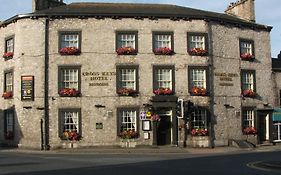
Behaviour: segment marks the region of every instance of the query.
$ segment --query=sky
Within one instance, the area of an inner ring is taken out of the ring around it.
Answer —
[[[277,58],[277,55],[280,53],[281,49],[281,0],[255,0],[256,9],[256,22],[263,25],[272,26],[273,28],[271,32],[271,52],[273,58]],[[158,3],[171,4],[189,7],[204,10],[215,12],[224,13],[224,11],[231,2],[235,2],[237,0],[172,0],[174,1],[168,0],[153,0],[155,1],[149,0],[64,0],[64,2],[68,4],[74,2],[108,2],[123,3],[121,2],[130,3]],[[32,0],[0,0],[0,21],[3,21],[9,18],[19,14],[32,13]]]

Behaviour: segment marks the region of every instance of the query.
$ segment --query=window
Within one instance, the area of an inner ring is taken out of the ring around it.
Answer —
[[[250,60],[254,59],[254,42],[250,40],[246,40],[240,39],[240,57],[244,60]]]
[[[137,32],[116,32],[116,51],[118,55],[132,55],[137,54]]]
[[[80,54],[81,50],[81,32],[59,32],[59,52],[63,55],[75,55]]]
[[[138,126],[137,118],[138,110],[135,108],[118,108],[118,134],[124,131],[133,131],[138,132]]]
[[[13,72],[11,71],[6,71],[8,72],[4,72],[4,91],[3,96],[5,99],[13,97]]]
[[[170,55],[174,53],[173,42],[173,33],[171,32],[153,32],[153,51],[155,54]]]
[[[14,50],[14,37],[10,37],[6,39],[5,42],[5,52],[12,52],[13,54]]]
[[[13,139],[14,135],[14,110],[8,109],[10,110],[4,110],[4,135],[5,139]]]
[[[119,65],[121,66],[117,66],[117,93],[120,95],[133,95],[137,94],[138,90],[138,66],[123,66]]]
[[[256,126],[254,124],[254,110],[252,109],[243,109],[242,112],[243,124],[243,128],[252,127]]]
[[[80,73],[80,66],[75,66],[71,67],[59,67],[59,94],[62,96],[79,96],[80,94],[80,86],[81,82]]]
[[[81,109],[60,109],[59,112],[59,135],[62,139],[66,139],[77,140],[78,138],[78,136],[81,136]],[[74,134],[77,138],[72,138],[72,137]]]
[[[155,94],[158,95],[168,95],[173,94],[174,90],[174,66],[154,66],[153,69],[153,78],[154,76],[153,83],[154,87],[153,88]]]
[[[188,51],[190,55],[197,55],[202,56],[207,54],[207,34],[201,33],[188,33]]]
[[[255,95],[255,71],[253,70],[254,71],[248,70],[242,70],[241,73],[241,79],[242,83],[241,81],[242,89],[242,94],[247,97],[254,97]]]
[[[207,95],[208,90],[207,77],[207,67],[189,67],[189,76],[188,74],[189,80],[189,90],[192,95],[198,95],[202,96]]]
[[[207,121],[208,113],[207,109],[198,107],[199,108],[194,108],[194,110],[191,114],[191,129],[207,129]]]

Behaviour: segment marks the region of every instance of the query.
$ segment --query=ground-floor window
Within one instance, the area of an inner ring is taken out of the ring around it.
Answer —
[[[242,109],[242,125],[243,133],[246,134],[255,134],[257,133],[255,125],[255,113],[253,108],[246,108]]]
[[[190,121],[191,131],[191,135],[196,136],[203,136],[208,135],[208,127],[207,123],[208,117],[208,109],[201,107],[196,107],[198,108],[194,108],[193,113],[192,111]]]
[[[59,135],[62,139],[67,140],[77,140],[81,138],[81,110],[79,109],[60,109],[59,114],[59,123],[60,131]]]
[[[281,121],[274,121],[274,126],[276,134],[274,140],[277,141],[281,141]]]
[[[14,110],[8,109],[10,110],[4,110],[4,135],[5,139],[10,140],[14,138]]]
[[[138,124],[137,119],[138,109],[134,108],[118,108],[118,131],[117,131],[119,136],[123,138],[133,138],[137,137],[138,133]]]

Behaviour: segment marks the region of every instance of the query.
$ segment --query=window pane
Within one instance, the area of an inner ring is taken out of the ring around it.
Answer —
[[[136,111],[134,110],[124,110],[122,111],[121,112],[121,117],[120,115],[121,119],[121,128],[120,132],[124,131],[131,130],[137,131],[136,122]]]
[[[11,91],[12,93],[13,89],[13,73],[11,72],[7,73],[5,73],[5,91],[7,92]]]
[[[63,85],[63,88],[73,88],[77,90],[79,89],[78,85],[79,79],[79,74],[78,76],[79,70],[77,69],[64,69],[62,70],[63,76],[62,74],[63,80],[62,79],[63,83],[62,81]]]
[[[164,35],[156,35],[154,36],[155,48],[159,48],[164,47],[171,48],[171,37],[172,39],[171,35],[166,35],[162,34]]]
[[[15,52],[13,51],[14,47],[14,39],[12,38],[7,40],[6,41],[6,52]]]
[[[195,109],[193,113],[191,115],[191,128],[194,129],[203,129],[201,128],[207,129],[207,110],[205,109]]]
[[[61,37],[62,41],[61,39],[61,45],[62,49],[64,47],[74,47],[79,48],[79,35],[77,34],[62,34]]]
[[[136,70],[134,69],[121,69],[121,76],[120,74],[121,79],[120,82],[122,87],[125,88],[132,89],[136,90]]]
[[[205,36],[200,35],[196,36],[198,35],[193,35],[195,36],[190,36],[189,39],[190,49],[194,48],[198,48],[205,49]]]
[[[192,69],[191,73],[193,74],[191,75],[192,81],[192,87],[196,86],[201,88],[205,88],[206,90],[206,70],[202,69]]]
[[[135,41],[136,35],[134,34],[119,34],[118,37],[118,48],[123,47],[128,47],[135,48]]]
[[[254,127],[254,110],[243,110],[243,115],[242,113],[243,117],[243,126],[244,128],[249,127]]]
[[[247,89],[254,90],[254,75],[255,74],[251,73],[244,72],[242,75],[242,86],[243,90]]]
[[[168,88],[172,90],[172,69],[157,69],[156,72],[156,82],[157,88]]]
[[[64,118],[63,129],[64,133],[66,131],[77,131],[79,134],[79,113],[77,112],[64,112]]]
[[[253,54],[252,49],[252,43],[250,42],[241,42],[240,44],[241,50],[241,54],[245,53],[252,54]]]

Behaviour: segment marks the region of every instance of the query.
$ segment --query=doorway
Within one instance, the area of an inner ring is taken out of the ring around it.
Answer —
[[[259,115],[258,118],[258,129],[259,143],[263,143],[269,141],[269,114],[262,114],[264,115]]]
[[[274,121],[274,128],[276,132],[275,139],[274,137],[274,142],[281,142],[281,122],[280,121],[276,121],[275,123]]]
[[[171,145],[172,143],[172,110],[170,109],[159,109],[155,112],[159,115],[160,119],[159,123],[158,124],[156,133],[157,135],[157,145]]]

